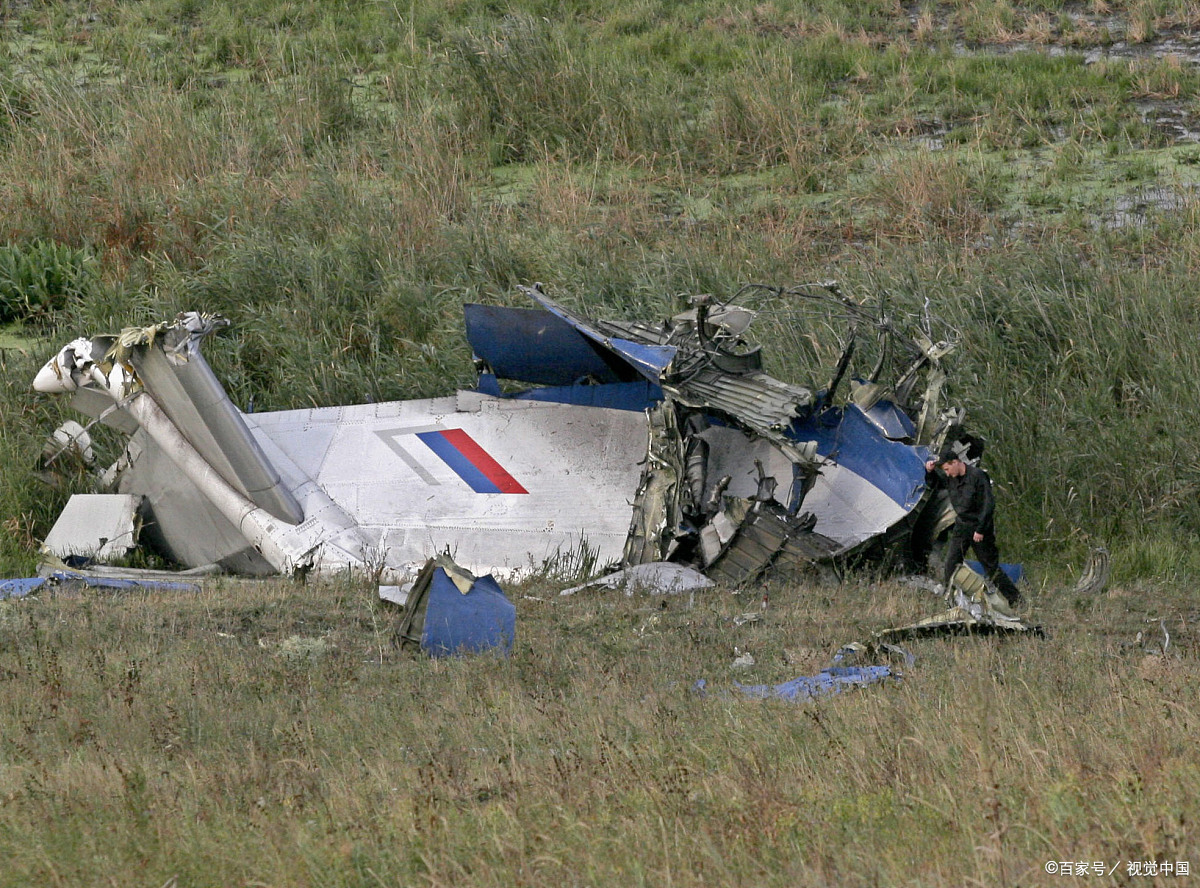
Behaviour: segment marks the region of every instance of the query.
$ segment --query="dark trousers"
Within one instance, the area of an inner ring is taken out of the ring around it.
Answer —
[[[1010,578],[1001,569],[994,531],[991,527],[981,531],[983,539],[977,543],[973,539],[973,531],[960,529],[956,526],[952,530],[948,540],[944,570],[943,584],[949,589],[952,576],[956,568],[963,560],[968,550],[972,548],[983,568],[985,577],[995,585],[1006,599],[1011,603],[1020,600],[1020,592]]]

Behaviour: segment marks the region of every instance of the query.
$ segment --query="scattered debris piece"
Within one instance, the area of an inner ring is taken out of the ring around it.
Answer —
[[[877,665],[880,660],[887,659],[912,667],[916,661],[915,656],[901,646],[872,639],[869,643],[853,642],[843,645],[835,655],[833,659],[834,664],[843,666],[860,665]]]
[[[1028,633],[1038,636],[1045,635],[1041,626],[1027,624],[1019,620],[1007,620],[990,616],[973,614],[972,609],[956,606],[946,611],[907,626],[884,630],[875,634],[876,639],[895,641],[912,639],[936,635],[999,634]]]
[[[47,589],[64,590],[73,587],[122,591],[145,590],[150,591],[199,592],[199,584],[172,580],[160,580],[94,576],[75,571],[55,570],[44,576],[21,578],[0,581],[0,599],[22,597],[37,591]]]
[[[1039,626],[1026,623],[1014,614],[1001,594],[981,575],[964,564],[960,564],[952,577],[951,589],[946,593],[951,607],[946,611],[909,625],[876,632],[874,638],[877,644],[936,635],[1029,633],[1036,636],[1044,636],[1044,630]]]
[[[64,489],[73,479],[93,473],[95,464],[95,455],[89,431],[74,420],[66,420],[47,438],[36,472],[40,480],[57,489]]]
[[[1082,596],[1094,596],[1102,592],[1107,586],[1110,578],[1111,568],[1110,557],[1107,548],[1100,546],[1091,548],[1089,557],[1084,570],[1076,584],[1072,594]]]
[[[860,645],[850,645],[842,648],[834,655],[832,664],[814,675],[800,677],[775,685],[742,685],[734,682],[734,689],[743,696],[760,699],[772,698],[795,702],[833,695],[849,689],[876,684],[890,678],[899,680],[903,675],[888,665],[841,665],[846,657],[860,649],[865,651],[867,647]],[[700,678],[693,687],[697,692],[706,693],[707,682]]]
[[[400,647],[416,646],[430,656],[439,657],[496,649],[506,655],[510,654],[515,634],[516,609],[491,575],[477,577],[454,563],[446,554],[427,561],[414,582],[405,590],[404,615],[396,634]]]
[[[1166,656],[1171,644],[1171,636],[1166,626],[1166,618],[1159,618],[1158,621],[1161,638],[1156,638],[1142,630],[1138,631],[1133,641],[1123,642],[1118,646],[1123,652],[1133,649],[1145,654],[1157,656]],[[1147,623],[1154,623],[1155,619],[1148,619]]]
[[[219,576],[223,575],[219,565],[212,564],[178,570],[163,570],[99,564],[85,558],[60,559],[45,554],[38,568],[38,576],[49,577],[59,570],[83,577],[135,580],[160,580],[169,582]],[[228,582],[236,578],[224,576],[225,581]]]
[[[83,557],[101,561],[124,556],[135,548],[140,529],[139,508],[143,497],[117,494],[73,494],[44,541],[43,551],[58,558]]]
[[[328,654],[333,645],[324,637],[307,637],[295,635],[282,640],[278,646],[278,652],[281,658],[292,663],[309,663],[318,661]]]
[[[739,669],[749,669],[756,665],[756,661],[752,654],[748,651],[743,651],[735,647],[734,652],[736,656],[732,663],[732,668]]]
[[[36,591],[46,582],[45,578],[39,577],[17,578],[0,580],[0,600],[24,597]]]
[[[584,584],[564,589],[559,595],[568,596],[582,591],[595,589],[622,590],[628,597],[640,592],[670,595],[713,587],[715,582],[693,568],[684,565],[668,562],[651,562],[637,565],[600,577]]]
[[[848,689],[879,683],[885,679],[898,677],[889,666],[852,666],[846,667],[832,666],[813,676],[802,676],[777,685],[736,686],[738,691],[745,696],[759,698],[777,698],[790,701],[798,701],[836,694]]]
[[[662,622],[660,614],[653,614],[644,621],[635,631],[635,635],[641,639],[649,635],[657,634],[660,631]]]

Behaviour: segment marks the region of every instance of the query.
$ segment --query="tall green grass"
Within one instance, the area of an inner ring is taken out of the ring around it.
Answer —
[[[988,460],[1000,488],[1002,533],[1013,555],[1039,557],[1151,532],[1186,543],[1199,531],[1195,459],[1185,418],[1194,410],[1196,225],[1186,156],[1157,150],[1164,136],[1144,121],[1136,103],[1191,94],[1196,71],[1174,59],[1085,63],[1080,55],[956,50],[955,39],[1085,45],[1065,32],[1055,3],[928,7],[912,19],[892,5],[786,4],[736,11],[697,4],[672,7],[514,4],[501,14],[475,2],[436,7],[196,3],[26,5],[10,12],[0,73],[0,238],[15,245],[48,242],[94,259],[86,294],[43,319],[51,339],[118,330],[195,308],[225,312],[235,326],[208,349],[236,404],[265,409],[432,395],[472,379],[458,308],[463,301],[515,301],[515,286],[542,280],[556,296],[596,314],[655,319],[685,307],[690,293],[731,294],[750,281],[779,285],[837,277],[855,298],[881,298],[908,320],[929,308],[959,340],[951,392],[990,443]],[[835,352],[845,331],[825,326],[771,330],[772,305],[761,323],[779,373],[815,386],[827,383],[828,357],[805,349],[814,334]],[[49,406],[12,379],[3,423],[25,442],[47,434]],[[49,528],[39,493],[13,484],[4,520],[33,516],[7,543],[17,559]],[[1157,184],[1178,188],[1184,199],[1121,230],[1110,226],[1119,201]],[[1122,24],[1149,14],[1163,28],[1187,18],[1185,5],[1110,4]],[[39,449],[26,443],[10,450],[5,475],[23,476]]]

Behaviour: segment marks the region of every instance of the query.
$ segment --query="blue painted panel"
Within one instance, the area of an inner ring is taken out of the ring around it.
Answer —
[[[675,347],[642,344],[619,338],[613,338],[606,341],[617,354],[647,379],[656,384],[661,381],[663,372],[673,360],[676,351]]]
[[[516,609],[490,574],[477,578],[467,595],[462,593],[440,566],[434,572],[429,590],[421,642],[421,649],[434,657],[499,648],[506,654],[510,653],[515,633]]]
[[[30,578],[17,578],[0,581],[0,599],[24,597],[42,586],[47,581],[39,576]]]
[[[857,474],[878,488],[894,501],[906,509],[914,508],[925,488],[925,462],[930,456],[927,448],[889,440],[875,424],[869,420],[857,406],[850,404],[843,409],[830,408],[816,415],[795,421],[788,431],[788,437],[798,441],[816,441],[819,455],[836,460],[838,464]]]
[[[464,308],[466,335],[476,356],[484,360],[499,377],[544,385],[569,385],[589,376],[598,382],[608,383],[636,377],[627,367],[602,354],[593,342],[557,315],[545,310],[466,304]]]
[[[176,591],[199,592],[201,587],[197,584],[189,582],[145,579],[132,579],[88,576],[68,571],[57,570],[51,573],[48,578],[34,577],[0,581],[0,599],[23,597],[47,584],[80,583],[89,588],[123,590],[131,590],[142,589],[160,591]]]
[[[54,571],[50,577],[59,583],[76,582],[82,583],[89,588],[121,590],[138,590],[200,592],[202,587],[198,584],[192,582],[149,579],[120,578],[87,576],[67,571]]]
[[[670,346],[641,344],[617,337],[608,337],[591,326],[586,320],[576,316],[547,298],[535,295],[536,300],[547,310],[555,314],[603,350],[616,356],[643,377],[656,384],[661,382],[663,371],[669,366],[677,350]]]

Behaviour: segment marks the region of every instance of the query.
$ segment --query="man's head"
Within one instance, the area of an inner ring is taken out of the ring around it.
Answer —
[[[947,447],[942,450],[935,467],[941,469],[948,477],[959,477],[966,473],[966,465],[962,460],[958,452],[951,447]]]

